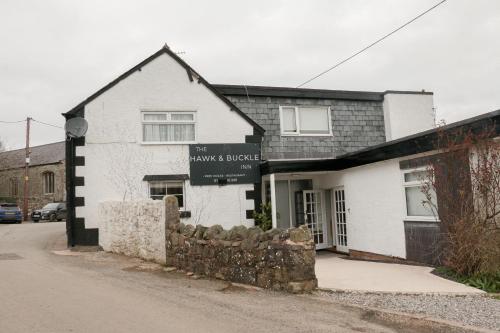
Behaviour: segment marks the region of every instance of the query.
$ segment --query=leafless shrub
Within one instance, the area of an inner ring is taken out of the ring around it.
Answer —
[[[440,218],[441,236],[441,262],[458,273],[469,276],[482,273],[496,273],[500,268],[500,141],[495,138],[495,127],[478,132],[459,130],[449,131],[439,128],[435,148],[441,152],[432,159],[422,190],[426,197],[426,202]],[[437,196],[437,203],[431,199],[434,192]]]

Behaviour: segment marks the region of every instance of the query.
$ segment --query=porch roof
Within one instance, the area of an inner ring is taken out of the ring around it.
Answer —
[[[323,171],[337,171],[381,161],[427,152],[435,150],[436,142],[438,135],[438,128],[425,131],[370,147],[354,152],[341,155],[335,158],[319,159],[289,160],[274,160],[266,161],[261,164],[261,171],[262,175],[277,173],[306,172]],[[500,109],[441,127],[439,129],[452,134],[456,132],[457,134],[470,131],[475,134],[479,133],[488,128],[494,127],[493,136],[498,137],[500,130]]]

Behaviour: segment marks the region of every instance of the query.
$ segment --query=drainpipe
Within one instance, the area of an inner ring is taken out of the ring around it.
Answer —
[[[273,228],[277,228],[277,221],[276,202],[275,182],[275,175],[273,172],[270,176],[271,203],[272,217],[272,226]]]

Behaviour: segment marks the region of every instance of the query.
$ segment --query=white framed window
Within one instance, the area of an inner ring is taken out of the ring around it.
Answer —
[[[174,195],[178,200],[179,208],[184,208],[184,181],[152,181],[148,183],[149,185],[149,197],[154,200],[159,200],[163,199],[167,195]]]
[[[422,188],[425,184],[429,184],[429,179],[428,170],[424,168],[418,168],[420,169],[406,170],[403,173],[403,185],[405,194],[406,208],[406,220],[433,221],[438,221],[435,210],[436,198],[435,192],[431,189],[430,193],[432,202],[434,207],[431,206],[428,201],[425,194],[422,192]]]
[[[49,171],[48,172],[44,172],[42,175],[43,177],[43,190],[44,194],[53,194],[54,192],[55,183],[54,180],[54,173]]]
[[[196,140],[196,112],[177,111],[155,112],[142,112],[142,139],[143,143],[165,143],[169,144],[180,143],[184,144],[189,143],[194,143]]]
[[[330,107],[318,106],[280,106],[280,119],[281,135],[285,136],[289,135],[291,136],[295,135],[308,136],[332,136],[331,116]]]

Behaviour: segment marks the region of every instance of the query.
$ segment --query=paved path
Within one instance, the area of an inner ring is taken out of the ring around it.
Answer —
[[[64,240],[64,223],[42,223],[40,224],[0,225],[0,332],[218,332],[274,332],[421,332],[415,328],[376,319],[371,313],[329,302],[314,296],[299,296],[263,291],[255,291],[234,287],[220,281],[190,279],[179,273],[166,273],[157,265],[146,264],[138,260],[102,252],[92,253],[76,253],[63,250],[54,254],[52,250],[57,239]]]
[[[317,257],[316,266],[316,273],[320,288],[341,290],[362,291],[385,292],[422,293],[446,293],[473,294],[484,293],[480,290],[442,278],[430,273],[433,269],[429,267],[351,260],[343,259],[337,255],[330,253],[320,252]]]

